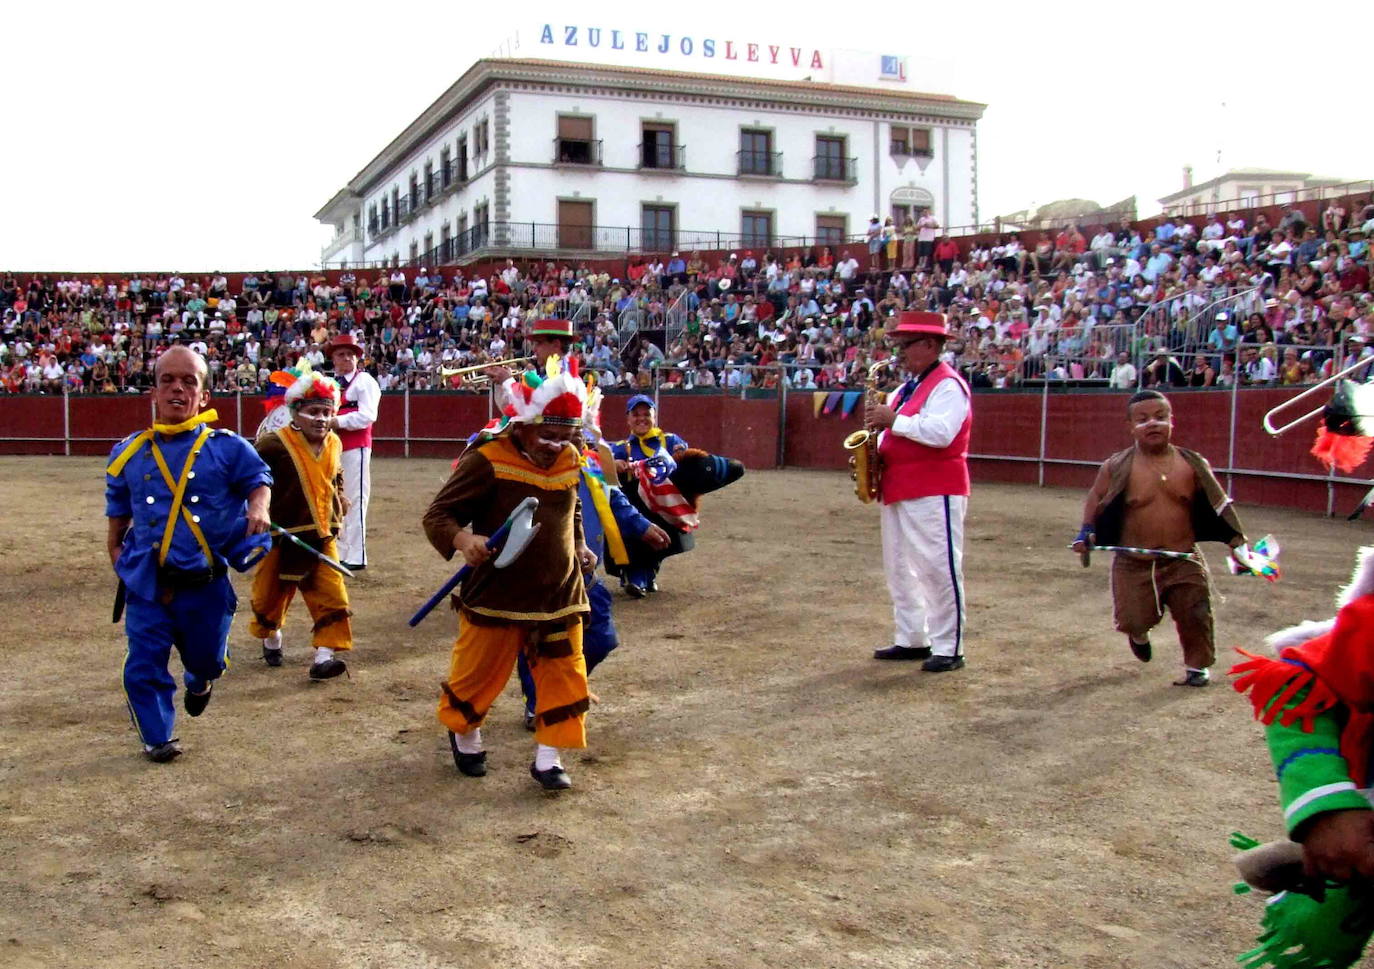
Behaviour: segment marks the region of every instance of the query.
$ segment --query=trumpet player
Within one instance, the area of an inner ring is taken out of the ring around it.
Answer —
[[[882,435],[879,440],[881,523],[884,568],[893,605],[895,632],[893,645],[875,650],[874,657],[881,660],[921,660],[925,672],[948,672],[964,667],[964,631],[966,612],[962,564],[964,522],[970,488],[967,455],[972,422],[970,391],[960,374],[939,358],[948,334],[942,313],[906,310],[887,334],[899,361],[911,377],[882,404],[870,398],[865,405],[865,424]]]
[[[543,319],[533,324],[525,342],[527,354],[533,358],[535,371],[542,375],[548,356],[556,354],[565,361],[575,337],[571,320]],[[514,374],[506,366],[496,365],[486,368],[482,373],[491,380],[494,391],[494,404],[498,412],[505,413],[508,406],[513,404],[511,397],[514,380]]]

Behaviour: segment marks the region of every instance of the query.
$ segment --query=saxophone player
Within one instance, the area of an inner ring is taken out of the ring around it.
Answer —
[[[873,657],[883,660],[922,660],[923,671],[946,672],[963,668],[966,607],[962,567],[964,522],[970,488],[967,459],[972,420],[970,392],[962,377],[940,358],[948,333],[942,313],[906,310],[886,335],[910,378],[884,402],[866,401],[865,424],[881,433],[878,450],[882,465],[880,488],[883,560],[894,612],[894,645],[876,650]]]

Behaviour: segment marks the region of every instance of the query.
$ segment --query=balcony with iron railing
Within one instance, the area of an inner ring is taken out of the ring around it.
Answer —
[[[782,177],[782,152],[750,150],[741,150],[737,152],[738,166],[738,174],[743,176]]]
[[[602,165],[602,140],[587,140],[556,137],[554,141],[553,163],[557,165],[571,165],[598,166]]]
[[[398,224],[407,224],[418,215],[420,207],[420,197],[418,191],[401,198],[398,208],[397,219]]]
[[[685,171],[685,145],[666,145],[649,142],[640,144],[638,148],[640,161],[639,168],[645,171],[656,171],[679,172]]]
[[[857,158],[848,158],[825,155],[818,155],[813,157],[813,179],[819,181],[832,181],[853,184],[857,183]]]

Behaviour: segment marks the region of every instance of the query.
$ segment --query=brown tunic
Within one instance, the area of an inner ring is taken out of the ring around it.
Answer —
[[[534,520],[540,527],[523,554],[504,570],[494,569],[494,555],[467,576],[455,597],[466,617],[477,623],[529,622],[536,623],[564,620],[590,611],[575,550],[584,543],[578,495],[579,465],[576,449],[566,446],[552,467],[543,470],[527,460],[506,436],[465,452],[452,476],[431,503],[422,520],[426,536],[445,559],[454,557],[453,537],[468,524],[477,535],[492,536],[521,501],[532,496],[540,501]]]
[[[287,426],[254,442],[258,453],[271,470],[273,479],[270,506],[271,522],[281,526],[315,549],[332,554],[325,546],[329,539],[338,536],[342,520],[342,470],[338,459],[339,447],[336,436],[331,433],[320,455],[316,457],[300,433]],[[313,459],[324,468],[333,467],[336,473],[328,479],[332,487],[329,521],[317,522],[302,474],[281,435],[294,435],[307,459]],[[304,577],[320,564],[317,559],[287,540],[279,538],[278,574],[281,578],[294,581]]]

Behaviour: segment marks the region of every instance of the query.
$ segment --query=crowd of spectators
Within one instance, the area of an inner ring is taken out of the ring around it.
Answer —
[[[1014,387],[1029,381],[1071,381],[1115,387],[1309,383],[1320,379],[1347,353],[1374,353],[1374,313],[1368,240],[1374,229],[1374,204],[1345,209],[1331,202],[1311,222],[1293,206],[1274,227],[1263,217],[1162,218],[1145,227],[1124,222],[1087,235],[1073,224],[1024,244],[1019,236],[958,241],[940,235],[929,214],[901,228],[872,221],[865,243],[782,253],[747,249],[711,257],[679,252],[633,259],[621,273],[555,262],[509,260],[480,272],[401,267],[348,271],[336,276],[258,272],[232,287],[224,274],[70,278],[0,275],[0,373],[10,393],[126,393],[146,390],[157,354],[174,343],[188,344],[206,357],[213,391],[257,393],[272,372],[304,358],[327,368],[324,347],[337,332],[352,330],[366,348],[365,364],[386,390],[465,389],[472,379],[443,372],[523,355],[524,336],[533,320],[556,315],[577,320],[581,363],[604,383],[673,389],[837,389],[898,380],[882,337],[885,322],[904,308],[945,310],[952,335],[945,354],[978,387]]]

